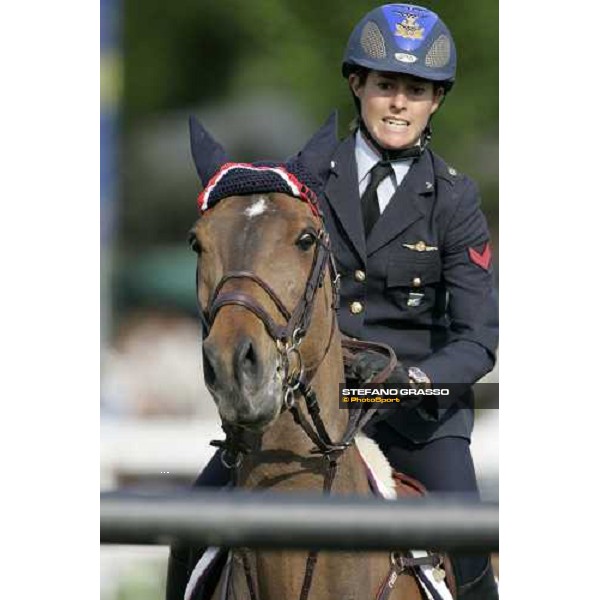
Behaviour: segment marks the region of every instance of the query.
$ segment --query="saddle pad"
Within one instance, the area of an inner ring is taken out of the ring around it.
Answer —
[[[393,500],[397,498],[397,493],[392,470],[387,460],[374,440],[367,437],[363,434],[358,434],[355,439],[355,444],[362,461],[365,468],[371,489],[374,495],[389,500]]]
[[[406,497],[421,497],[427,494],[425,487],[417,480],[401,472],[393,470],[374,440],[360,434],[355,439],[357,449],[363,462],[371,488],[375,496],[390,500]]]

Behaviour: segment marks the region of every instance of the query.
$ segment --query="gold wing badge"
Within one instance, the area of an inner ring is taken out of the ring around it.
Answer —
[[[424,252],[437,251],[439,247],[435,246],[428,246],[425,242],[421,240],[414,244],[410,244],[406,243],[402,244],[405,248],[415,251],[420,252]]]

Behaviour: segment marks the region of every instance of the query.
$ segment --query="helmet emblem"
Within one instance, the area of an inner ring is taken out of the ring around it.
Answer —
[[[419,16],[408,13],[403,13],[404,18],[401,23],[396,23],[396,28],[395,35],[408,39],[423,39],[424,28],[420,26],[417,20]]]
[[[395,53],[394,57],[397,60],[404,63],[413,63],[417,61],[418,57],[414,55],[406,53]]]

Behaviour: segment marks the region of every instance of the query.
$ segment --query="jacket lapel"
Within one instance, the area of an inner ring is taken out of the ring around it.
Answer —
[[[333,158],[331,173],[326,185],[324,193],[330,205],[335,212],[351,243],[365,265],[366,263],[366,248],[360,201],[358,186],[358,177],[355,156],[355,143],[354,136],[350,135],[341,143]]]
[[[369,256],[400,234],[416,221],[426,214],[429,203],[426,196],[433,194],[435,181],[433,167],[430,156],[427,151],[411,168],[390,200],[388,205],[374,226],[367,241],[367,255]]]

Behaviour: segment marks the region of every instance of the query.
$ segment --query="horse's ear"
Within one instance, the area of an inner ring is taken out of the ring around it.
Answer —
[[[189,122],[191,150],[196,169],[202,183],[205,186],[214,174],[218,171],[221,166],[229,161],[226,151],[209,133],[198,121],[194,116],[189,116]]]
[[[299,163],[304,167],[323,184],[326,180],[330,170],[331,159],[335,150],[339,143],[337,136],[337,111],[333,111],[330,115],[325,123],[312,137],[294,159],[295,162]]]

